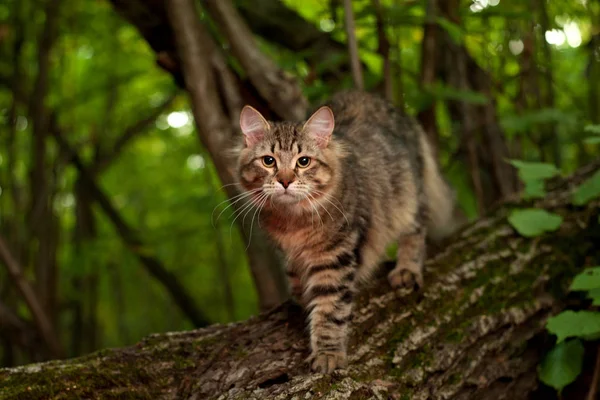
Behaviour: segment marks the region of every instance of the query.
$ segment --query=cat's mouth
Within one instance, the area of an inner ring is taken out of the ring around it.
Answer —
[[[298,192],[293,190],[283,190],[278,192],[273,195],[273,196],[276,201],[288,203],[295,203],[300,201],[305,198],[305,196]]]

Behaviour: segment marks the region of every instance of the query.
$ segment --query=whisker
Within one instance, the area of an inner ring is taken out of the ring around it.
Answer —
[[[233,186],[243,186],[239,183],[229,183],[231,184],[226,184],[220,187],[218,190],[221,190],[226,187]]]
[[[323,221],[318,210],[313,204],[313,203],[309,197],[305,197],[309,202],[309,203],[311,206],[316,212],[318,216],[321,223],[321,229],[323,229],[324,225]],[[314,227],[313,228],[314,230]]]
[[[238,218],[247,210],[251,210],[252,208],[256,203],[251,200],[241,208],[233,220],[230,226],[230,241],[232,237],[232,229],[233,225]],[[262,200],[262,197],[267,195],[264,193],[262,193],[257,200],[258,201]]]
[[[249,247],[252,239],[253,223],[258,211],[258,215],[259,225],[260,223],[260,212],[264,206],[264,205],[268,199],[269,195],[266,195],[255,212],[252,218],[250,231],[249,236],[248,244],[246,248],[247,251]]]
[[[340,201],[335,198],[336,197],[330,196],[341,206],[339,207],[327,197],[329,197],[329,194],[316,190],[311,190],[314,192],[318,194],[322,194],[323,195],[323,199],[327,201],[340,212],[345,219],[347,224],[350,225],[349,221],[346,215],[343,210],[343,206]],[[342,209],[339,208],[341,207]]]
[[[240,194],[227,199],[219,203],[213,210],[211,217],[211,222],[214,228],[215,224],[223,213],[230,207],[238,202],[243,199],[257,192],[262,190],[262,188],[258,188],[250,191],[246,192]],[[218,216],[216,220],[214,220],[214,214],[220,205],[227,202],[231,203],[221,211]]]
[[[327,208],[316,199],[309,193],[306,194],[311,197],[315,202],[325,210],[330,217],[332,221],[335,221],[334,217],[332,215]]]

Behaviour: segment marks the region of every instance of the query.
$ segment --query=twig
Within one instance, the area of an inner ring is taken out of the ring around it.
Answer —
[[[596,399],[596,395],[598,390],[598,386],[600,379],[600,346],[598,347],[596,361],[593,378],[586,400],[592,400]]]
[[[390,101],[393,100],[393,89],[391,71],[390,54],[390,44],[385,31],[385,25],[383,15],[383,11],[380,0],[372,0],[375,12],[377,22],[378,44],[378,51],[384,61],[383,69],[384,89],[384,95],[386,99]]]
[[[177,94],[172,94],[164,101],[154,109],[153,109],[149,115],[137,121],[125,129],[121,135],[116,140],[112,147],[111,151],[107,153],[101,152],[99,157],[91,169],[94,174],[101,171],[111,164],[121,153],[127,144],[138,135],[145,131],[175,100]]]
[[[263,98],[267,101],[270,107],[282,118],[295,120],[305,118],[307,103],[297,82],[290,77],[285,75],[273,61],[264,55],[255,42],[253,33],[230,0],[204,0],[203,4],[214,19],[231,46],[232,52],[246,71],[249,79]]]
[[[344,0],[344,6],[345,24],[347,36],[348,46],[350,57],[352,74],[355,87],[360,90],[364,90],[364,85],[361,65],[358,52],[358,48],[355,31],[354,17],[352,7],[351,0]]]
[[[212,157],[221,182],[225,184],[235,182],[231,159],[223,155],[231,146],[231,123],[225,114],[218,94],[215,76],[211,68],[211,49],[217,47],[199,20],[195,0],[168,0],[166,3],[169,20],[172,27],[185,79],[186,87],[190,95],[192,107],[200,139]],[[233,51],[253,82],[258,87],[257,82],[268,83],[268,90],[274,91],[273,97],[267,99],[280,116],[299,119],[304,116],[304,104],[301,100],[292,107],[289,100],[295,97],[294,93],[279,93],[281,87],[276,84],[281,77],[278,70],[257,70],[264,57],[257,49],[250,32],[246,38],[244,33],[248,28],[242,20],[240,25],[236,25],[241,18],[229,1],[221,0],[217,1],[205,0],[204,4],[229,38]],[[248,252],[250,267],[259,296],[261,308],[271,307],[283,301],[287,295],[281,271],[274,259],[265,263],[265,250],[259,247],[259,241],[255,241]],[[224,188],[230,198],[236,193],[233,185],[229,185]],[[276,105],[271,104],[273,98],[287,98]],[[285,89],[294,91],[295,85],[290,85]],[[289,104],[291,108],[284,111],[285,104]],[[251,239],[244,234],[246,244]],[[240,49],[245,43],[250,47]]]
[[[111,222],[119,235],[128,248],[132,251],[150,275],[160,282],[170,295],[173,301],[197,328],[210,324],[208,319],[201,311],[188,291],[180,282],[175,275],[164,266],[160,260],[148,253],[148,247],[139,237],[138,233],[129,226],[116,209],[108,197],[96,182],[93,175],[85,165],[80,157],[63,136],[54,114],[50,114],[50,134],[54,137],[62,152],[68,156],[72,165],[76,168],[90,196],[100,207]]]
[[[50,351],[54,357],[61,358],[64,353],[63,349],[54,331],[52,324],[32,287],[22,273],[22,270],[8,248],[4,239],[0,235],[0,258],[6,266],[8,272],[15,285],[23,297],[34,319],[36,325],[42,337],[48,346]]]

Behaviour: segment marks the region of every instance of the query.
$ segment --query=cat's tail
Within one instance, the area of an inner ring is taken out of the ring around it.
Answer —
[[[421,144],[423,163],[424,195],[425,193],[428,212],[428,236],[435,241],[442,240],[457,230],[467,222],[466,218],[456,206],[456,197],[454,192],[442,176],[435,158],[430,144],[424,131],[421,136]]]

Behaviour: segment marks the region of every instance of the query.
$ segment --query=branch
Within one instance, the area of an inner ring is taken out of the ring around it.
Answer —
[[[250,30],[233,5],[230,0],[204,0],[203,3],[229,42],[233,53],[243,67],[249,78],[260,94],[268,103],[271,108],[283,119],[292,120],[299,120],[305,118],[307,103],[300,88],[293,77],[287,75],[259,49]]]
[[[221,182],[225,184],[236,182],[232,170],[236,164],[234,160],[225,155],[231,147],[232,132],[230,122],[224,114],[218,95],[213,73],[210,67],[211,49],[215,47],[209,35],[199,21],[194,0],[168,0],[168,13],[174,32],[187,89],[190,94],[193,113],[200,139],[211,155]],[[256,232],[252,238],[244,237],[247,244],[254,237],[254,245],[249,247],[248,253],[251,269],[261,304],[263,308],[271,307],[283,301],[287,296],[282,274],[275,262],[265,263],[264,255],[269,253],[258,245],[265,240],[258,240],[260,233]],[[229,185],[224,188],[230,198],[236,193],[234,185]]]
[[[39,350],[39,343],[44,339],[41,339],[35,326],[28,321],[24,320],[14,313],[10,308],[0,301],[0,332],[1,336],[8,337],[9,343],[13,343],[18,346],[31,351]]]
[[[384,95],[387,100],[392,101],[393,99],[393,89],[391,71],[390,54],[390,44],[385,31],[385,25],[382,6],[381,5],[380,0],[372,0],[375,11],[377,24],[378,44],[378,51],[384,62],[383,70],[384,88]]]
[[[40,335],[44,340],[53,356],[59,358],[63,357],[64,351],[60,343],[49,318],[30,284],[23,275],[22,270],[8,248],[4,239],[0,235],[0,258],[4,263],[10,276],[25,302],[32,315]]]
[[[438,35],[436,22],[437,6],[437,0],[427,0],[426,7],[426,21],[423,30],[423,39],[421,49],[420,87],[422,91],[426,92],[435,83],[437,66],[436,64],[437,56],[436,52]],[[436,154],[437,154],[439,146],[439,137],[435,107],[436,107],[435,101],[431,101],[427,108],[420,111],[417,117],[432,144]]]
[[[360,90],[364,89],[362,70],[359,56],[355,30],[354,19],[352,7],[352,0],[344,0],[344,4],[345,26],[347,35],[348,49],[350,55],[352,74],[355,87]]]
[[[94,174],[100,172],[109,166],[121,153],[125,147],[130,141],[150,127],[162,113],[170,107],[176,98],[176,94],[172,94],[168,98],[155,108],[151,112],[149,115],[137,121],[133,124],[125,129],[124,131],[117,139],[114,143],[109,153],[101,152],[100,156],[91,169]]]
[[[193,299],[177,279],[175,275],[166,269],[158,259],[149,254],[148,246],[143,243],[135,231],[127,225],[109,199],[96,183],[91,172],[87,169],[79,156],[71,147],[61,134],[55,116],[51,114],[50,123],[50,131],[63,153],[70,157],[70,161],[78,171],[92,198],[101,208],[113,225],[123,241],[135,255],[151,276],[157,279],[165,288],[175,303],[197,328],[208,324],[208,320],[197,307]]]
[[[132,347],[104,351],[78,359],[12,369],[0,370],[0,378],[9,394],[6,399],[55,397],[106,398],[117,397],[125,392],[131,397],[159,399],[181,399],[394,398],[465,398],[525,400],[537,387],[537,367],[550,341],[545,330],[546,319],[564,308],[563,300],[572,276],[586,266],[600,263],[600,255],[596,249],[600,238],[600,199],[595,199],[584,207],[574,207],[570,200],[573,189],[600,167],[598,161],[569,178],[558,180],[550,185],[547,198],[536,202],[516,202],[503,205],[492,214],[466,229],[426,264],[425,285],[422,291],[398,299],[385,282],[385,271],[357,298],[349,346],[349,367],[330,376],[309,373],[305,360],[309,352],[303,312],[290,302],[243,323],[217,325],[194,331],[153,335]],[[558,212],[565,220],[558,231],[535,238],[522,238],[510,226],[506,218],[515,206],[532,206]]]
[[[303,57],[311,69],[319,69],[319,78],[333,87],[337,86],[351,70],[347,46],[342,42],[335,40],[331,35],[320,30],[313,24],[285,5],[283,1],[261,0],[237,1],[236,5],[253,32],[269,42],[277,44]]]

